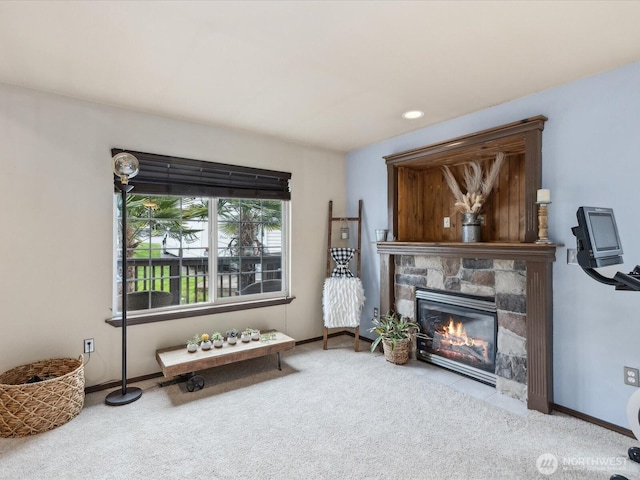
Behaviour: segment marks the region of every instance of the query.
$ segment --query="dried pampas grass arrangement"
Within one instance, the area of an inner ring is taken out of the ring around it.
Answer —
[[[442,167],[445,180],[451,191],[456,201],[454,205],[455,210],[464,213],[478,213],[491,192],[496,182],[505,157],[504,153],[499,152],[484,176],[480,162],[475,161],[465,164],[463,172],[463,179],[467,192],[463,193],[457,181],[448,166]]]

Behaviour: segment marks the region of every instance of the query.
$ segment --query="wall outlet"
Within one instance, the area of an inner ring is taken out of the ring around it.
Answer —
[[[373,311],[373,316],[374,318],[378,318],[379,312],[378,308],[374,308]]]
[[[446,228],[450,228],[450,217],[444,217],[443,227]]]
[[[624,369],[624,382],[625,384],[637,387],[640,386],[639,381],[640,372],[637,368],[633,368],[625,366]]]
[[[577,254],[577,249],[573,249],[569,248],[568,250],[567,248],[567,264],[572,265],[578,265]]]
[[[93,353],[95,349],[94,340],[93,338],[89,339],[85,339],[84,342],[84,353]]]

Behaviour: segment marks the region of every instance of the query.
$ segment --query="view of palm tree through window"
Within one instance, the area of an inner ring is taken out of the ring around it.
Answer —
[[[266,200],[137,195],[133,194],[127,197],[127,308],[133,310],[227,301],[232,297],[282,291],[283,251],[284,240],[283,202],[279,200]],[[115,285],[118,296],[117,312],[121,309],[122,276],[121,245],[121,197],[117,194],[118,230],[115,254],[117,263]]]

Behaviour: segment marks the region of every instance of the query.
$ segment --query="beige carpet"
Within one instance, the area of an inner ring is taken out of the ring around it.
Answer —
[[[187,393],[183,384],[160,388],[157,381],[141,382],[144,393],[139,401],[123,407],[104,406],[105,392],[89,394],[81,415],[57,429],[31,437],[0,440],[0,479],[175,479],[539,479],[608,479],[612,473],[623,473],[630,479],[640,479],[640,466],[627,460],[627,447],[636,444],[632,439],[564,415],[543,415],[533,411],[520,416],[437,382],[425,374],[439,368],[413,360],[409,366],[397,366],[386,362],[381,354],[370,354],[364,342],[359,353],[353,352],[351,337],[330,338],[329,351],[323,351],[319,342],[303,345],[283,355],[283,371],[277,371],[275,355],[206,371],[207,386],[199,392]]]

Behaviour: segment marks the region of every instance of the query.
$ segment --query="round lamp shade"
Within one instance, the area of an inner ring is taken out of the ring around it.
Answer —
[[[127,184],[129,178],[131,178],[137,175],[139,171],[139,161],[135,156],[129,153],[123,152],[115,155],[113,159],[114,164],[113,169],[115,174],[120,177],[123,184]]]

